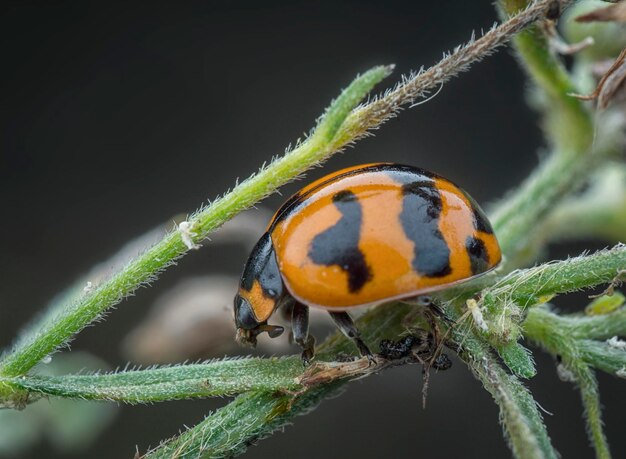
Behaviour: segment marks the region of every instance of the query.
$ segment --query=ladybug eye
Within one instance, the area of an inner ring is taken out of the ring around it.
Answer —
[[[236,295],[234,302],[235,317],[237,328],[247,329],[248,330],[253,329],[259,326],[259,322],[257,322],[251,307],[250,303],[239,295]]]

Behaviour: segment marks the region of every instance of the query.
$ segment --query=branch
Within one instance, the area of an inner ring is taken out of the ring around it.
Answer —
[[[569,197],[553,210],[546,220],[537,224],[533,237],[537,240],[533,244],[539,247],[543,246],[552,241],[582,240],[591,238],[604,240],[608,242],[626,241],[626,164],[615,162],[606,164],[593,175],[588,182],[588,188],[579,195]],[[622,126],[613,126],[613,132],[618,133],[622,131]]]
[[[204,239],[211,232],[238,213],[254,204],[283,185],[363,136],[397,114],[399,110],[456,75],[468,69],[470,64],[488,55],[525,27],[543,17],[548,0],[542,0],[487,33],[482,37],[456,49],[437,64],[425,71],[412,75],[392,91],[364,106],[349,112],[352,107],[389,73],[391,67],[378,67],[356,79],[346,91],[331,107],[310,137],[291,151],[239,185],[232,191],[194,214],[178,232],[168,234],[163,240],[132,261],[121,271],[75,303],[69,306],[53,320],[23,339],[0,363],[0,375],[15,376],[24,374],[45,357],[66,343],[84,327],[100,318],[113,306],[142,286],[154,280],[156,276]]]
[[[83,375],[0,377],[0,385],[19,391],[26,391],[31,399],[38,399],[42,396],[52,396],[75,399],[112,401],[133,404],[222,396],[232,396],[248,392],[287,393],[295,394],[315,386],[365,377],[392,367],[413,363],[422,363],[432,356],[429,344],[424,339],[419,348],[409,355],[393,358],[381,355],[342,362],[317,360],[310,367],[303,367],[300,356],[276,358],[250,358],[214,361],[205,363],[156,368],[142,369],[104,374],[99,373]]]
[[[523,67],[527,72],[532,80],[542,92],[544,99],[542,105],[546,118],[546,128],[548,132],[548,137],[554,144],[555,148],[562,151],[572,158],[582,155],[587,153],[593,141],[593,123],[591,114],[580,101],[571,96],[577,89],[565,67],[558,57],[551,49],[545,32],[542,27],[535,25],[517,35],[514,39],[515,48]],[[528,0],[499,0],[498,4],[501,16],[507,17],[526,7]],[[561,10],[570,4],[573,0],[559,1]],[[555,2],[547,3],[545,8],[550,8]]]
[[[611,457],[608,443],[604,434],[597,382],[594,373],[590,367],[597,367],[618,376],[626,364],[626,351],[607,344],[587,339],[580,339],[580,337],[599,337],[606,336],[607,332],[626,332],[626,310],[622,309],[606,315],[591,318],[574,316],[570,317],[560,317],[545,308],[538,307],[530,309],[524,327],[527,338],[561,360],[559,366],[561,375],[578,386],[585,411],[588,433],[598,458],[607,459]],[[618,328],[609,322],[619,323]],[[582,327],[575,327],[576,323]]]
[[[219,360],[207,363],[128,371],[106,374],[14,377],[12,378],[0,377],[0,384],[34,394],[89,400],[105,400],[135,404],[194,398],[202,398],[216,396],[230,396],[250,391],[260,391],[271,392],[297,390],[302,386],[295,380],[302,372],[301,359],[297,357],[267,359],[254,358],[225,360]]]
[[[600,342],[592,340],[579,340],[579,349],[580,355],[587,364],[614,376],[626,379],[626,352],[623,348],[618,348],[606,342]],[[622,333],[622,336],[626,336],[626,333]]]
[[[309,390],[297,396],[262,393],[255,392],[239,396],[232,402],[208,416],[204,421],[158,446],[141,457],[145,459],[171,458],[184,459],[215,458],[233,457],[243,453],[247,448],[289,423],[292,417],[299,414],[305,414],[316,407],[323,399],[337,393],[338,384],[329,384]]]
[[[581,256],[562,261],[548,263],[529,269],[514,271],[491,287],[484,290],[481,302],[487,310],[495,310],[507,304],[517,304],[524,308],[534,304],[546,302],[555,295],[572,292],[611,282],[620,271],[626,269],[626,245],[619,244],[613,248],[602,250],[587,256]]]
[[[367,133],[398,113],[402,106],[410,104],[491,52],[525,27],[543,17],[550,0],[540,0],[482,37],[456,50],[430,69],[411,76],[395,89],[367,105],[348,112],[367,91],[364,82],[358,97],[340,97],[327,113],[311,136],[295,149],[237,187],[230,193],[194,215],[178,233],[173,233],[130,264],[122,271],[62,314],[50,325],[4,359],[0,373],[6,377],[22,375],[46,355],[67,341],[71,336],[144,283],[148,281],[204,238],[211,231],[238,212],[267,195],[281,185]],[[254,392],[239,397],[232,403],[198,425],[151,452],[150,457],[223,457],[241,452],[252,442],[283,426],[294,416],[310,409],[342,385],[343,381],[311,386],[292,394],[273,394]],[[556,457],[531,395],[516,378],[507,374],[489,353],[486,345],[477,340],[472,332],[464,346],[461,355],[476,373],[499,405],[514,453],[519,457]],[[404,321],[409,312],[406,306],[392,305],[368,312],[359,323],[368,341],[379,341],[386,332],[394,339],[405,329]],[[542,178],[516,195],[521,207],[508,216],[513,216],[531,208],[530,198],[537,199],[541,190],[546,196],[558,197],[573,189],[574,167],[563,161],[557,164],[569,172],[561,174],[566,178],[556,184],[546,178],[548,173],[559,172],[561,168],[543,168]],[[344,338],[335,336],[320,349],[320,358],[326,354],[334,356],[345,349],[352,350],[352,345]],[[504,247],[516,248],[512,229],[520,227],[513,218],[501,218],[496,227],[512,230],[504,238]],[[547,211],[545,202],[537,206],[534,216],[541,216]],[[388,68],[378,68],[380,78],[370,80],[371,86],[386,74]]]
[[[493,356],[487,345],[482,342],[472,330],[465,330],[459,327],[462,309],[449,305],[446,310],[449,317],[455,321],[454,332],[454,341],[461,346],[459,355],[468,365],[494,399],[500,409],[501,421],[505,429],[505,433],[515,457],[524,459],[531,458],[558,458],[558,453],[554,450],[536,403],[527,388],[514,376],[507,373]]]
[[[528,179],[523,182],[518,191],[508,195],[499,204],[492,214],[492,222],[502,248],[507,255],[506,263],[508,267],[525,263],[533,259],[534,253],[532,241],[535,225],[545,217],[562,197],[578,189],[601,159],[614,152],[613,142],[603,140],[596,145],[597,154],[593,154],[594,128],[592,116],[581,101],[569,96],[577,90],[561,61],[550,51],[545,34],[540,26],[534,25],[516,36],[514,40],[515,48],[523,65],[536,85],[536,98],[543,100],[544,114],[546,118],[546,133],[553,151]],[[503,17],[517,12],[528,4],[528,0],[500,0],[498,4]],[[563,8],[571,1],[561,1]],[[544,9],[552,4],[544,2]]]
[[[524,329],[526,337],[553,355],[572,355],[579,361],[615,376],[626,377],[626,350],[611,343],[611,338],[618,336],[626,336],[626,308],[622,307],[616,311],[599,316],[589,317],[576,315],[566,316],[560,316],[543,307],[530,308],[524,324]]]
[[[295,177],[329,157],[343,147],[345,143],[337,142],[337,130],[355,105],[366,96],[373,87],[390,73],[392,67],[376,67],[355,79],[352,83],[329,108],[310,137],[296,148],[243,182],[229,193],[213,202],[210,206],[195,213],[184,226],[180,225],[180,231],[167,234],[161,241],[133,260],[118,273],[65,309],[54,318],[21,340],[13,351],[4,357],[0,365],[0,376],[18,376],[24,374],[45,357],[66,343],[85,326],[102,317],[105,312],[140,287],[153,281],[157,275],[192,248],[197,248],[196,243],[202,240],[212,231],[241,211],[249,207]]]

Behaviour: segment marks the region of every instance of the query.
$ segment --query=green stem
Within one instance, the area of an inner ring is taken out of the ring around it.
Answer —
[[[222,360],[202,364],[184,365],[152,369],[130,371],[108,374],[18,377],[12,378],[0,378],[0,384],[35,394],[91,400],[105,400],[129,403],[144,403],[183,399],[219,396],[229,396],[251,391],[264,391],[269,392],[297,390],[302,388],[295,380],[303,371],[301,359],[297,357],[262,359],[257,358]]]
[[[233,457],[243,453],[250,445],[288,424],[293,416],[306,413],[315,407],[325,398],[335,393],[340,384],[331,384],[311,389],[297,396],[272,394],[257,392],[241,395],[232,402],[209,416],[202,422],[142,456],[146,459],[170,458],[187,459]]]
[[[537,307],[529,309],[523,326],[526,337],[553,355],[568,355],[573,353],[572,362],[581,362],[615,376],[626,377],[623,370],[626,369],[626,350],[610,345],[606,340],[618,336],[626,336],[626,308],[622,308],[614,312],[600,316],[588,317],[576,315],[568,316],[560,316],[543,307]]]
[[[171,457],[192,458],[217,458],[234,456],[241,453],[256,440],[264,438],[291,422],[293,417],[304,414],[321,402],[325,398],[334,393],[348,381],[340,381],[302,389],[294,394],[283,394],[260,392],[253,392],[238,396],[234,402],[219,410],[199,424],[147,454],[147,458],[167,458]],[[363,339],[369,343],[377,343],[386,338],[396,338],[405,331],[402,320],[411,309],[410,305],[390,304],[378,307],[365,313],[357,323]],[[329,355],[334,357],[341,352],[353,354],[356,350],[352,342],[337,332],[318,348],[317,360]]]
[[[100,317],[109,309],[143,285],[154,279],[156,275],[171,265],[198,242],[202,240],[212,231],[241,211],[249,207],[281,186],[332,155],[344,145],[333,136],[355,105],[366,96],[373,87],[390,73],[392,67],[376,67],[356,79],[330,107],[318,125],[320,129],[315,131],[307,140],[291,151],[242,183],[229,193],[213,202],[210,206],[195,213],[188,221],[189,233],[177,232],[169,233],[161,241],[129,263],[124,269],[65,309],[55,319],[48,322],[28,336],[22,339],[14,350],[5,356],[0,364],[0,376],[22,376],[45,357],[69,341],[72,336]]]
[[[373,87],[389,73],[391,67],[378,67],[356,79],[329,109],[313,134],[296,148],[237,186],[234,190],[193,215],[187,223],[187,231],[168,234],[163,240],[129,263],[126,267],[96,289],[65,309],[57,318],[22,339],[14,349],[0,363],[0,375],[15,376],[24,374],[45,357],[66,343],[83,328],[99,318],[109,309],[142,285],[148,283],[212,231],[239,212],[249,207],[281,186],[355,141],[397,114],[400,109],[461,72],[509,40],[511,36],[543,16],[547,0],[542,0],[523,12],[465,46],[457,48],[454,52],[426,71],[414,75],[383,96],[360,108],[352,109]]]
[[[537,226],[534,236],[536,240],[534,245],[540,247],[552,241],[601,239],[612,243],[616,241],[626,241],[626,164],[615,162],[606,164],[591,177],[588,182],[588,188],[580,195],[570,197],[562,202],[547,218]],[[614,135],[620,135],[623,127],[618,127],[613,131]]]
[[[537,87],[537,97],[545,99],[546,133],[552,144],[552,152],[529,178],[523,182],[518,191],[507,196],[492,213],[492,222],[502,248],[507,255],[506,266],[517,265],[531,261],[536,251],[532,243],[535,225],[549,213],[560,199],[580,187],[602,157],[610,153],[611,149],[592,156],[594,129],[593,120],[590,112],[581,101],[570,96],[576,89],[569,75],[559,59],[550,51],[545,34],[539,25],[534,25],[514,37],[515,48],[522,64]],[[530,2],[525,0],[500,0],[498,4],[502,15],[507,17],[527,7]]]
[[[513,303],[524,307],[543,302],[555,295],[571,292],[592,287],[612,281],[619,271],[626,269],[626,245],[620,244],[611,249],[603,250],[587,256],[581,256],[562,261],[548,263],[529,269],[514,271],[491,287],[484,289],[482,302],[487,310],[495,310],[504,305]]]
[[[605,340],[615,336],[626,336],[626,308],[623,307],[611,313],[593,316],[575,315],[558,315],[543,307],[534,307],[529,309],[524,324],[525,331],[541,342],[550,342],[551,331],[556,329],[562,334],[577,340]]]
[[[585,418],[590,439],[595,448],[597,458],[606,459],[611,457],[608,443],[604,434],[598,388],[594,372],[590,369],[590,365],[600,367],[605,370],[610,366],[613,374],[619,371],[626,362],[626,351],[614,348],[612,352],[607,352],[610,346],[605,343],[599,343],[595,341],[578,339],[586,332],[596,337],[600,322],[616,321],[621,323],[621,330],[626,332],[626,314],[623,310],[610,314],[605,317],[591,318],[579,317],[563,318],[551,312],[546,308],[530,308],[524,326],[526,337],[553,355],[561,358],[566,370],[572,373],[572,382],[576,383],[581,393],[581,397],[585,411]],[[573,326],[574,322],[581,325],[585,322],[585,326],[581,328]],[[603,326],[601,336],[609,331]],[[621,357],[621,367],[616,368],[616,362],[620,362]],[[602,352],[594,352],[600,345]]]
[[[463,346],[459,355],[468,365],[478,378],[500,408],[501,418],[511,448],[516,458],[557,458],[558,454],[553,447],[542,419],[532,395],[515,376],[509,374],[497,363],[489,349],[471,330],[465,330],[457,326],[454,331],[455,335],[454,340]],[[458,323],[461,316],[461,308],[455,308],[450,305],[447,309],[449,316]]]
[[[597,459],[610,459],[611,455],[609,445],[603,430],[603,424],[601,416],[601,407],[597,381],[594,372],[583,362],[577,361],[572,363],[571,369],[575,377],[576,383],[580,391],[585,414],[584,415],[587,425],[588,434],[596,453]]]
[[[561,60],[550,48],[547,37],[541,26],[536,24],[520,33],[513,40],[515,48],[523,67],[528,73],[531,79],[545,95],[544,110],[545,114],[548,118],[547,124],[548,137],[554,144],[555,148],[573,159],[588,153],[593,141],[593,121],[590,111],[585,108],[583,102],[571,96],[577,89]],[[505,18],[527,7],[531,0],[499,0],[498,4],[501,14]],[[560,1],[562,9],[572,1]]]
[[[578,342],[579,348],[579,353],[581,357],[587,364],[614,376],[626,379],[626,350],[613,347],[605,342],[600,342],[592,340],[581,340]],[[622,336],[626,336],[626,333],[622,333]]]

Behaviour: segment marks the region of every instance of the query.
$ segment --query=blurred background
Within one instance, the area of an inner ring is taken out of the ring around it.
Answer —
[[[496,16],[491,1],[326,1],[312,2],[154,2],[119,6],[86,2],[19,2],[1,7],[2,71],[0,75],[0,202],[2,206],[0,282],[0,346],[9,346],[20,328],[77,280],[79,288],[106,275],[138,249],[133,246],[112,259],[132,239],[154,240],[166,227],[243,179],[310,129],[324,108],[355,75],[377,64],[396,63],[396,72],[380,89],[391,86],[402,74],[434,63],[448,50],[494,23]],[[525,78],[507,48],[446,85],[435,99],[403,113],[378,132],[281,191],[285,196],[319,176],[345,166],[375,161],[401,162],[436,171],[460,184],[486,207],[530,173],[544,144],[536,115],[525,105]],[[451,370],[431,376],[427,409],[421,407],[421,373],[418,367],[399,368],[350,384],[346,392],[247,452],[250,458],[315,457],[510,457],[498,423],[498,409],[461,362],[456,361]],[[249,353],[233,344],[230,310],[236,282],[251,245],[284,197],[273,195],[262,204],[264,210],[248,213],[160,277],[157,283],[123,302],[104,322],[83,331],[72,344],[72,351],[55,355],[44,371],[74,371],[86,367],[112,369],[132,364]],[[28,407],[24,412],[1,412],[0,456],[19,458],[129,457],[194,424],[229,400],[199,400],[140,406],[88,405],[51,399]],[[540,374],[528,383],[543,409],[556,448],[567,458],[591,456],[577,390],[558,379],[552,359],[536,351]],[[607,434],[616,457],[626,457],[626,438],[622,435],[626,406],[622,382],[599,373]],[[603,242],[589,241],[580,244],[554,247],[548,256],[556,258],[603,246]],[[167,314],[167,303],[183,308],[174,315],[185,335],[194,339],[188,350],[181,346]],[[258,353],[298,352],[284,342],[261,348]],[[333,330],[324,317],[314,324],[319,338]],[[189,323],[202,322],[214,325],[191,331]],[[564,309],[584,306],[582,302],[559,303]]]

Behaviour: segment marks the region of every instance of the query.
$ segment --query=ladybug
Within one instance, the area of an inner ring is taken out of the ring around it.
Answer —
[[[302,356],[306,364],[314,355],[314,338],[308,334],[308,308],[313,307],[327,310],[339,329],[355,343],[362,356],[372,357],[347,311],[364,306],[396,301],[424,303],[425,295],[474,278],[494,269],[501,260],[501,251],[489,221],[475,201],[463,190],[445,178],[419,168],[391,163],[374,163],[347,168],[326,176],[305,187],[286,201],[273,217],[251,254],[244,269],[234,304],[238,342],[255,346],[257,336],[266,331],[270,337],[279,336],[284,330],[282,326],[270,325],[266,322],[279,307],[291,312],[293,340],[303,349]]]

